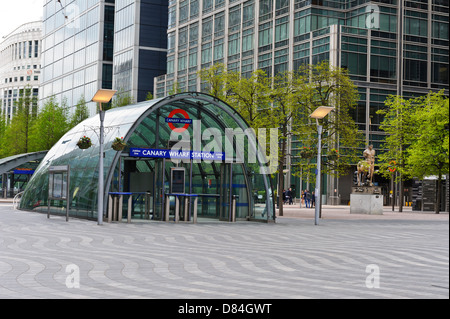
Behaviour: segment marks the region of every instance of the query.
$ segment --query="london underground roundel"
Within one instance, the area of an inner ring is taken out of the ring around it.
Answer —
[[[186,130],[192,122],[192,121],[189,117],[188,113],[184,110],[180,109],[176,109],[172,111],[171,111],[169,115],[166,119],[166,121],[173,132],[174,131],[180,133]],[[184,126],[179,128],[175,127],[174,123],[184,123]],[[176,114],[180,114],[185,118],[174,118],[174,114],[175,116]]]

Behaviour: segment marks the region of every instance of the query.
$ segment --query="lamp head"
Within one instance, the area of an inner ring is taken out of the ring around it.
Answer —
[[[320,119],[324,118],[327,115],[333,110],[334,110],[334,107],[324,106],[319,106],[310,116],[311,118]]]
[[[92,102],[103,103],[108,103],[112,98],[117,91],[116,90],[100,89],[96,92],[96,93],[92,99]]]

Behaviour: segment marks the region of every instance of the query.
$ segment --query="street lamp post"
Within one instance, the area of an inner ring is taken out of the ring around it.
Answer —
[[[316,120],[318,135],[318,144],[317,165],[316,182],[315,197],[316,195],[315,204],[315,225],[318,225],[319,221],[319,217],[321,205],[321,191],[320,193],[321,187],[321,139],[323,127],[319,123],[319,119],[323,119],[327,115],[334,109],[333,107],[323,106],[319,106],[310,116],[311,118],[315,118]]]
[[[104,89],[99,89],[95,95],[91,101],[99,104],[100,129],[99,136],[99,165],[98,188],[98,225],[102,225],[103,221],[104,183],[104,176],[103,157],[104,149],[103,145],[104,141],[104,122],[105,112],[102,108],[102,103],[108,103],[112,98],[117,91]]]

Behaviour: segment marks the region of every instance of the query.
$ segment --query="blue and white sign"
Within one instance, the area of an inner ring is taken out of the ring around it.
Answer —
[[[176,151],[164,149],[157,149],[135,148],[130,148],[129,156],[134,157],[156,158],[175,159],[187,159],[200,160],[223,161],[225,158],[225,153],[221,152],[213,152],[191,151],[184,151],[182,150]]]
[[[188,124],[192,124],[192,119],[178,118],[173,118],[167,117],[166,119],[165,117],[165,122],[168,123],[177,123]]]

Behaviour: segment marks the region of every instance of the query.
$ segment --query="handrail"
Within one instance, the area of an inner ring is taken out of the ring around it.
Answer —
[[[24,191],[21,191],[23,192],[19,192],[18,195],[17,193],[13,199],[13,209],[16,210],[17,210],[17,207],[16,207],[19,202],[20,204],[20,200],[19,196],[20,197],[23,195]],[[18,200],[18,202],[16,205],[16,200]]]

